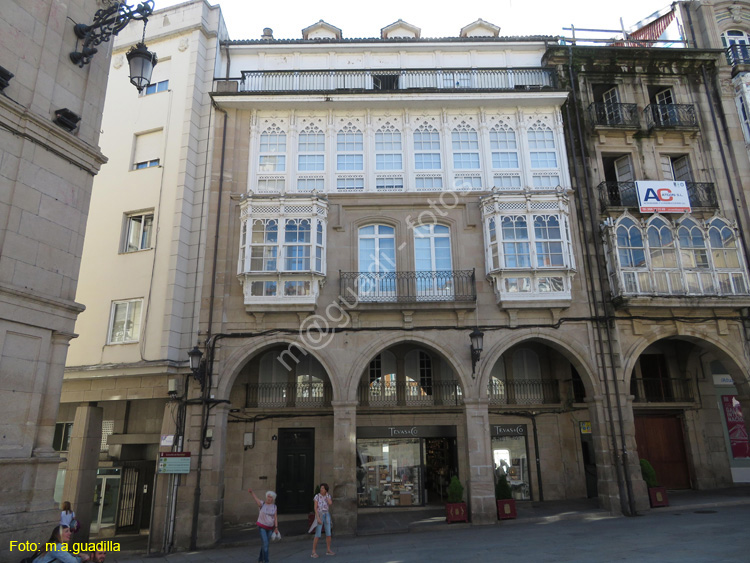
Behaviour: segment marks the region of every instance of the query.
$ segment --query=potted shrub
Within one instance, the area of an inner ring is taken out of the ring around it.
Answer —
[[[452,476],[447,492],[446,517],[446,522],[468,522],[468,513],[466,504],[463,500],[463,494],[464,488],[456,476]]]
[[[495,485],[495,493],[497,505],[497,515],[499,520],[508,519],[515,519],[517,515],[516,510],[516,504],[514,498],[513,500],[510,484],[508,483],[506,475],[502,474]]]
[[[641,459],[640,462],[642,476],[648,487],[649,497],[651,507],[656,507],[669,506],[666,488],[658,484],[656,473],[652,465],[646,459]]]

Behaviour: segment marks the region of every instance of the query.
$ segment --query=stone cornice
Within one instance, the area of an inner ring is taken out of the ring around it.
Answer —
[[[97,174],[102,164],[106,163],[108,159],[102,154],[98,147],[93,147],[57,126],[52,120],[52,116],[46,119],[19,104],[7,97],[0,96],[0,126],[16,136],[26,139],[35,144],[40,146],[93,176]]]

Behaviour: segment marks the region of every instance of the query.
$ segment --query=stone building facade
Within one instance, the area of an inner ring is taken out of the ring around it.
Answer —
[[[276,490],[284,514],[307,514],[316,483],[327,481],[334,495],[337,530],[351,534],[362,511],[443,505],[450,477],[460,478],[473,523],[495,521],[494,483],[504,473],[518,502],[595,497],[613,513],[636,513],[650,506],[638,459],[648,457],[671,488],[713,488],[745,480],[724,418],[748,397],[744,314],[750,298],[742,211],[734,206],[745,169],[735,163],[725,172],[711,109],[720,101],[710,87],[723,70],[723,52],[624,47],[567,49],[549,37],[502,37],[498,26],[479,19],[449,38],[424,39],[418,26],[399,20],[381,29],[380,38],[348,39],[338,27],[321,21],[302,30],[302,39],[276,39],[268,28],[259,40],[227,41],[218,14],[199,1],[162,11],[148,26],[149,45],[171,60],[133,111],[143,113],[135,128],[111,118],[113,147],[136,138],[103,183],[96,229],[103,234],[84,251],[83,268],[91,273],[86,294],[108,289],[81,317],[79,342],[72,347],[58,423],[70,423],[85,401],[100,401],[108,437],[98,464],[103,493],[110,478],[124,491],[125,473],[150,476],[158,454],[190,455],[190,474],[158,474],[151,498],[141,497],[140,511],[152,501],[151,549],[166,550],[213,545],[225,524],[253,523],[256,513],[246,489]],[[678,214],[640,212],[630,200],[634,180],[689,181],[692,210]],[[135,223],[141,236],[150,216],[161,223],[160,244],[127,236]],[[163,137],[141,147],[162,147],[150,156],[139,148],[139,137],[163,130]],[[675,458],[659,459],[663,437],[678,444]],[[194,375],[185,360],[193,345],[203,354]],[[112,528],[121,529],[122,496],[119,492]],[[138,173],[135,194],[117,192]],[[469,344],[478,331],[484,335],[480,354]],[[127,45],[134,35],[116,42],[114,62]],[[651,228],[662,246],[649,247]],[[106,274],[98,262],[109,252]],[[721,392],[729,380],[737,393]],[[181,66],[187,52],[195,66]]]
[[[322,21],[304,30],[302,40],[233,41],[227,44],[226,70],[211,95],[224,119],[216,120],[211,212],[207,229],[219,236],[206,250],[206,263],[200,346],[205,349],[204,408],[187,426],[187,443],[202,444],[197,546],[215,541],[222,522],[248,522],[255,516],[246,494],[247,487],[276,489],[286,511],[308,512],[315,482],[329,481],[336,500],[337,529],[353,533],[359,511],[445,503],[447,480],[456,475],[465,486],[472,522],[487,523],[496,520],[495,477],[505,472],[518,500],[547,500],[599,496],[603,505],[620,512],[617,469],[610,455],[608,420],[631,415],[614,411],[607,401],[623,390],[608,390],[600,375],[575,203],[568,166],[562,108],[569,94],[559,88],[554,71],[540,65],[550,38],[502,38],[494,25],[480,21],[466,26],[456,39],[421,39],[418,27],[400,21],[384,28],[380,39],[345,40],[337,28]],[[641,508],[647,498],[636,460],[628,466]],[[476,328],[483,333],[483,351],[473,363],[469,336]],[[190,515],[195,496],[186,494],[177,503]]]
[[[177,404],[169,393],[187,370],[187,352],[194,344],[202,279],[201,267],[206,237],[207,191],[213,114],[209,97],[220,41],[228,38],[220,9],[200,0],[153,12],[147,25],[146,45],[159,57],[149,85],[140,96],[121,86],[128,74],[126,52],[142,38],[143,27],[133,25],[122,31],[114,42],[103,120],[102,149],[111,157],[96,179],[87,229],[94,234],[84,242],[78,300],[87,306],[75,327],[80,336],[70,345],[56,428],[60,439],[56,446],[66,459],[58,468],[57,500],[77,501],[70,488],[70,474],[83,464],[93,472],[87,485],[92,533],[103,537],[149,529],[154,499],[154,479],[163,421],[174,419]],[[85,436],[76,437],[80,417],[87,421],[94,408],[98,418],[87,423],[92,431]],[[79,450],[94,450],[87,461],[75,453]]]
[[[90,23],[101,3],[93,0],[73,0],[64,4],[47,0],[4,1],[0,22],[0,65],[2,69],[0,108],[0,283],[0,404],[3,414],[0,433],[0,489],[1,561],[22,557],[8,551],[10,540],[46,541],[53,526],[59,522],[59,508],[52,502],[59,455],[53,448],[53,438],[68,344],[74,336],[74,322],[84,306],[74,301],[92,183],[105,158],[97,146],[110,56],[105,45],[89,65],[79,69],[69,58],[77,43],[72,22]],[[56,114],[65,108],[81,120],[64,123]]]

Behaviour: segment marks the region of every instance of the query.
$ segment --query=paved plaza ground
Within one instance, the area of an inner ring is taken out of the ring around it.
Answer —
[[[651,510],[641,517],[613,517],[601,510],[583,509],[534,516],[490,526],[448,525],[435,519],[430,525],[407,527],[402,534],[395,531],[348,537],[333,537],[334,556],[325,556],[324,539],[318,545],[319,560],[364,563],[438,562],[597,562],[621,561],[644,562],[737,562],[748,563],[750,559],[750,499],[744,491],[738,496],[689,498],[670,507]],[[212,562],[221,563],[258,561],[259,541],[255,535],[247,534],[243,544],[191,553],[180,553],[151,557],[132,553],[110,554],[107,563],[195,563]],[[271,562],[310,561],[312,539],[308,536],[291,536],[271,545]]]

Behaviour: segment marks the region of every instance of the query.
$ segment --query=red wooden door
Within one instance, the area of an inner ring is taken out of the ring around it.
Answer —
[[[669,489],[687,489],[691,488],[686,452],[683,435],[681,418],[674,416],[637,415],[635,419],[635,431],[639,458],[648,460],[655,469],[659,484]]]

